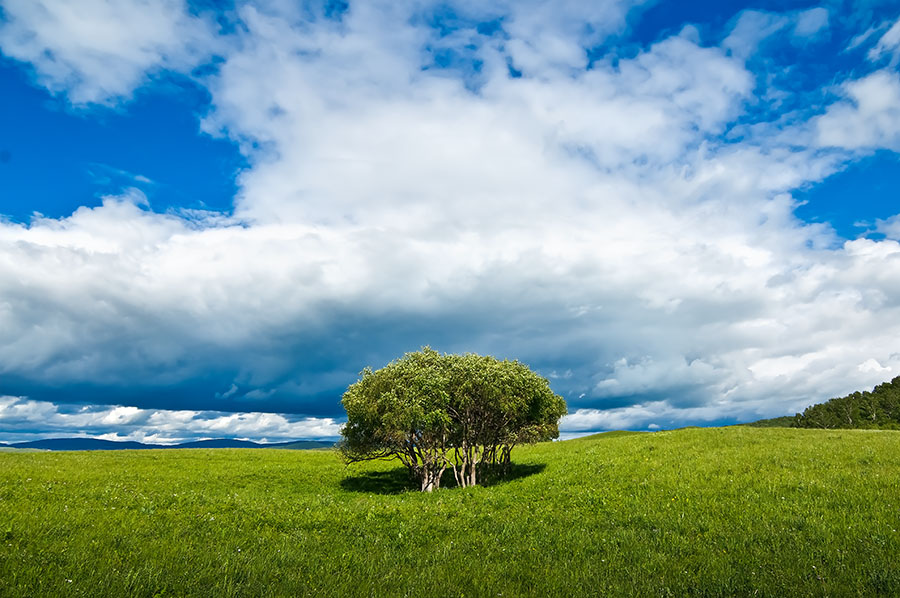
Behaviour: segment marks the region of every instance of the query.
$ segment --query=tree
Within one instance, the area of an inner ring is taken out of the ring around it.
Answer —
[[[831,399],[823,403],[812,405],[793,417],[792,427],[809,428],[853,428],[876,429],[900,429],[900,376],[877,386],[872,391],[854,392],[844,397]]]
[[[473,354],[445,356],[449,374],[447,411],[454,425],[451,441],[454,451],[450,464],[459,486],[476,485],[478,464],[489,466],[502,475],[509,470],[512,449],[518,444],[550,440],[558,437],[558,421],[566,412],[565,402],[550,389],[548,381],[517,361],[499,361],[492,357]]]
[[[366,368],[361,374],[361,378],[347,389],[342,400],[348,419],[342,431],[341,451],[348,462],[376,459],[398,459],[409,469],[412,476],[420,482],[422,492],[439,488],[441,476],[449,464],[446,456],[451,425],[447,413],[446,373],[439,354],[431,350],[424,350],[418,353],[411,353],[377,371]]]
[[[342,430],[341,450],[347,462],[375,459],[399,459],[418,482],[423,492],[439,488],[441,477],[448,467],[453,470],[457,484],[464,487],[476,484],[480,473],[489,468],[501,475],[509,471],[512,450],[516,445],[558,438],[558,419],[566,413],[565,401],[550,389],[548,381],[517,361],[501,361],[489,356],[441,354],[427,347],[418,352],[410,353],[378,370],[364,369],[359,380],[348,388],[342,401],[349,420]]]

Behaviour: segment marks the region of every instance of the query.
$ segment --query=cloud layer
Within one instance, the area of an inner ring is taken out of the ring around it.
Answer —
[[[0,46],[6,55],[30,64],[38,83],[78,104],[117,105],[160,71],[187,73],[216,54],[216,66],[191,75],[212,94],[202,130],[235,140],[249,160],[231,214],[151,211],[152,200],[131,189],[64,218],[0,223],[0,392],[21,397],[9,409],[53,409],[51,402],[122,405],[142,415],[215,410],[340,417],[339,395],[365,365],[378,366],[425,343],[445,351],[478,351],[523,360],[549,378],[569,403],[568,431],[740,421],[781,414],[900,375],[900,248],[894,219],[879,224],[887,238],[840,240],[829,227],[796,220],[791,192],[821,180],[868,151],[898,150],[900,78],[887,56],[895,50],[895,26],[861,44],[868,71],[839,83],[821,109],[767,118],[757,105],[789,90],[765,87],[751,66],[761,41],[746,37],[747,22],[763,20],[792,39],[821,37],[831,23],[826,9],[779,15],[743,12],[715,43],[701,42],[694,27],[624,55],[586,51],[615,41],[626,28],[626,2],[572,3],[550,11],[541,3],[499,3],[488,11],[478,3],[354,3],[342,14],[286,8],[280,3],[239,3],[223,26],[177,2],[96,3],[75,18],[60,2],[6,3]],[[122,24],[114,37],[95,39],[92,28],[109,21]],[[146,21],[136,40],[126,33]]]
[[[339,424],[328,418],[293,418],[271,413],[235,413],[139,409],[132,406],[109,406],[61,405],[48,402],[25,400],[13,397],[0,397],[0,432],[5,442],[21,442],[45,438],[76,435],[116,441],[135,441],[153,444],[174,444],[193,440],[223,437],[275,442],[306,438],[329,439],[339,437]]]

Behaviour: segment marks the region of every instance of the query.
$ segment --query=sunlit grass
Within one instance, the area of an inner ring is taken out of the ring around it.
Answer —
[[[443,489],[430,495],[407,491],[405,473],[392,464],[376,463],[346,468],[332,452],[234,449],[0,454],[0,596],[369,596],[625,595],[648,596],[898,596],[900,585],[900,432],[830,431],[732,427],[642,434],[613,434],[517,449],[515,478],[486,487]]]

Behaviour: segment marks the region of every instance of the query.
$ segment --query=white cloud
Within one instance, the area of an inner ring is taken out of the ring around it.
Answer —
[[[876,222],[876,231],[883,234],[890,239],[896,240],[900,240],[900,214],[884,219],[878,219]]]
[[[819,35],[826,30],[829,24],[829,13],[827,9],[822,7],[817,7],[797,13],[794,29],[795,35],[802,37],[811,37]]]
[[[583,68],[588,63],[584,48],[603,40],[604,35],[620,29],[624,24],[624,18],[629,9],[645,2],[621,0],[585,3],[575,0],[552,3],[540,2],[510,2],[511,17],[507,29],[510,35],[509,49],[513,64],[529,73],[542,72],[549,68],[567,67],[572,68]]]
[[[135,407],[115,407],[100,419],[100,424],[111,426],[119,426],[128,425],[144,419],[145,415],[141,410]]]
[[[716,132],[738,112],[738,101],[751,92],[752,80],[741,66],[716,49],[702,48],[677,36],[630,60],[600,65],[573,78],[567,68],[539,70],[533,78],[509,79],[502,50],[486,44],[479,49],[485,83],[475,95],[457,78],[422,70],[418,35],[384,25],[373,33],[377,17],[364,12],[347,17],[340,31],[297,32],[278,19],[249,10],[244,14],[249,40],[222,66],[220,75],[210,81],[216,106],[205,127],[257,141],[266,151],[255,154],[258,164],[243,176],[237,215],[255,221],[296,221],[331,225],[349,223],[397,227],[430,235],[435,226],[493,227],[498,218],[532,221],[551,196],[557,202],[583,202],[579,195],[606,191],[602,185],[628,186],[657,167],[680,159],[687,148]],[[598,181],[596,169],[621,171]],[[273,106],[279,107],[276,118],[269,117]]]
[[[831,105],[816,122],[819,145],[827,147],[838,147],[853,150],[884,148],[896,151],[900,150],[900,75],[890,70],[880,70],[861,78],[841,84],[840,91],[846,100]]]
[[[895,64],[897,59],[900,54],[900,20],[897,20],[881,37],[872,49],[869,51],[868,56],[870,60],[876,60],[880,58],[885,54],[892,54],[893,58],[892,63]]]
[[[119,406],[70,406],[6,396],[0,398],[0,436],[6,443],[57,437],[91,437],[122,441],[129,440],[149,443],[170,444],[208,438],[228,438],[249,439],[264,442],[275,442],[314,438],[318,439],[333,438],[339,435],[340,424],[332,418],[293,418],[271,413],[226,413],[203,411],[142,409]],[[39,434],[29,431],[39,429]]]
[[[857,366],[860,371],[866,372],[871,371],[883,373],[891,371],[891,368],[883,366],[876,360],[871,358]]]
[[[76,3],[60,0],[5,0],[3,4],[4,22],[0,23],[0,46],[5,56],[31,64],[40,83],[53,93],[65,93],[74,104],[113,104],[127,97],[150,77],[166,69],[185,72],[209,56],[214,39],[211,24],[191,15],[184,0],[80,0]]]
[[[857,240],[836,247],[833,232],[795,220],[790,191],[830,174],[843,148],[896,147],[897,76],[884,71],[842,86],[845,97],[814,123],[785,131],[762,127],[727,143],[721,137],[753,100],[754,77],[741,59],[758,43],[752,25],[773,33],[786,25],[781,16],[745,12],[722,48],[700,46],[687,34],[668,38],[628,58],[584,67],[584,33],[572,24],[612,15],[601,36],[622,26],[626,4],[593,2],[590,16],[572,7],[540,30],[541,15],[511,4],[505,43],[464,28],[439,42],[482,61],[477,76],[458,67],[436,68],[427,49],[436,35],[410,18],[411,5],[358,3],[338,23],[326,20],[298,25],[295,15],[249,5],[239,8],[242,27],[224,51],[219,71],[205,79],[214,105],[203,127],[238,141],[252,165],[241,177],[234,216],[149,212],[136,191],[59,219],[38,218],[26,225],[0,222],[0,374],[33,399],[53,388],[100,387],[136,409],[104,412],[117,425],[151,426],[166,397],[160,389],[187,387],[179,399],[198,409],[337,414],[340,390],[367,364],[375,366],[428,342],[441,350],[489,352],[522,359],[545,373],[568,372],[552,384],[571,402],[566,431],[673,425],[778,415],[900,374],[895,340],[900,332],[900,246],[894,241]],[[259,414],[180,422],[214,434],[287,426]],[[509,77],[508,60],[525,75]],[[50,409],[35,399],[31,409]]]
[[[829,11],[821,6],[806,10],[780,13],[754,10],[744,10],[737,17],[731,30],[722,43],[722,47],[735,57],[745,60],[758,53],[763,42],[768,40],[779,34],[789,34],[793,43],[805,43],[820,38],[828,32],[829,24]]]
[[[864,32],[857,35],[852,38],[846,47],[844,51],[851,51],[864,44],[874,36],[884,30],[884,26],[872,26]]]
[[[580,432],[605,431],[631,429],[655,429],[676,427],[679,422],[688,421],[698,424],[713,422],[723,418],[721,411],[711,407],[699,407],[675,412],[670,405],[662,401],[658,401],[627,407],[601,410],[597,409],[581,409],[564,417],[560,423],[560,429],[568,434]],[[665,422],[662,426],[658,422]]]
[[[786,15],[754,10],[745,10],[739,15],[732,30],[722,43],[722,47],[738,57],[745,59],[756,52],[761,42],[786,27],[790,22],[790,18]]]

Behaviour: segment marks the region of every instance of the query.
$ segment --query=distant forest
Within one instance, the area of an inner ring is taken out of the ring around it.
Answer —
[[[811,406],[794,416],[787,416],[754,422],[751,426],[760,427],[831,428],[882,429],[900,429],[900,375],[889,382],[876,386],[872,391],[856,392],[844,397],[836,398]]]

